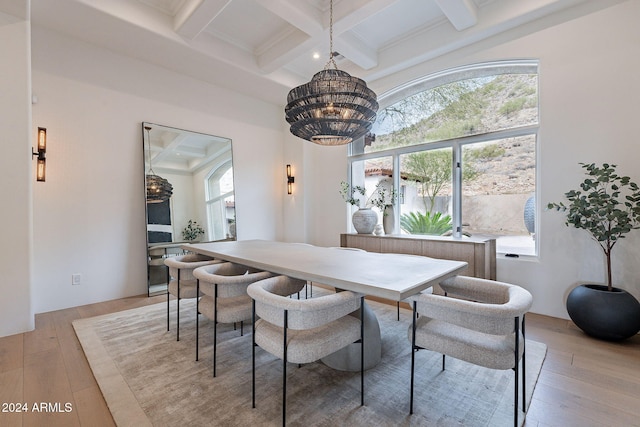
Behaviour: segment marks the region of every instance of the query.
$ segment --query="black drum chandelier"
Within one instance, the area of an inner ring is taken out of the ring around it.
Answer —
[[[369,132],[375,120],[378,107],[376,94],[368,88],[366,82],[343,71],[339,70],[334,59],[333,42],[333,0],[330,1],[330,49],[329,60],[322,71],[315,74],[310,82],[297,87],[291,90],[288,95],[285,110],[286,119],[290,126],[291,133],[303,139],[322,145],[340,145],[347,144]]]
[[[145,125],[145,130],[147,131],[149,172],[145,174],[146,190],[146,199],[147,203],[160,203],[169,199],[172,195],[173,187],[167,180],[155,174],[152,168],[151,161],[151,150],[150,133],[151,127]]]

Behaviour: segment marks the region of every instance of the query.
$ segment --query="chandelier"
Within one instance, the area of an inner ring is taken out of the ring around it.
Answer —
[[[167,180],[155,174],[152,168],[151,161],[151,152],[150,133],[151,127],[145,126],[144,128],[147,132],[149,172],[145,174],[146,190],[146,199],[147,203],[160,203],[169,199],[172,195],[173,187]]]
[[[340,145],[347,144],[369,132],[376,118],[376,113],[378,109],[377,96],[367,85],[365,81],[338,69],[334,59],[335,53],[333,49],[333,0],[330,1],[330,49],[329,60],[322,71],[315,74],[310,82],[297,87],[291,90],[288,95],[285,110],[286,119],[290,126],[291,133],[303,139],[322,145]]]

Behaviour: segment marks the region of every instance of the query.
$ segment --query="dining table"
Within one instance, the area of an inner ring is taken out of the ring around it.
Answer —
[[[317,246],[304,243],[286,242],[266,240],[239,240],[231,241],[183,244],[184,250],[266,271],[332,287],[338,290],[345,290],[393,301],[400,301],[426,290],[448,277],[455,276],[467,267],[467,262],[431,258],[415,255],[371,252],[346,248]],[[369,369],[377,364],[381,357],[381,342],[379,325],[375,314],[365,302],[363,309],[365,336],[365,368]],[[359,371],[359,344],[353,344],[321,360],[335,369],[351,371]]]

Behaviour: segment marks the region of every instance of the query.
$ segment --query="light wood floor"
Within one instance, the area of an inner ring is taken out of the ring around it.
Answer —
[[[36,315],[36,329],[31,332],[0,338],[0,410],[16,410],[10,404],[27,404],[29,413],[0,412],[0,426],[110,426],[114,424],[71,325],[73,320],[137,307],[165,301],[165,296],[150,297],[139,296]],[[527,318],[527,337],[548,344],[548,351],[524,426],[640,426],[640,335],[622,343],[609,343],[588,338],[568,321],[530,313]],[[34,404],[40,409],[40,403],[46,403],[48,411],[34,412]]]

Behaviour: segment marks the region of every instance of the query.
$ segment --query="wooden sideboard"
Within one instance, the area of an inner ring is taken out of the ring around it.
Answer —
[[[438,236],[412,235],[390,235],[378,236],[371,234],[351,234],[341,234],[340,246],[345,247],[359,248],[370,252],[395,253],[418,255],[441,259],[445,259],[468,262],[468,267],[460,274],[494,280],[496,279],[496,241],[492,238],[484,238],[468,237],[458,238]]]

